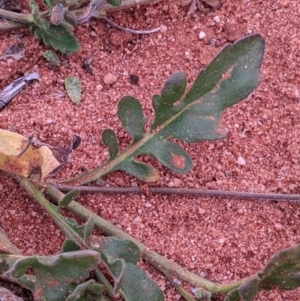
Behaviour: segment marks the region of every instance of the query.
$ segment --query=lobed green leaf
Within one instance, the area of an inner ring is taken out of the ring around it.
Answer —
[[[98,252],[87,250],[64,253],[46,257],[35,256],[22,258],[16,261],[9,271],[6,272],[6,275],[11,277],[24,286],[32,290],[35,300],[46,301],[64,301],[69,294],[69,292],[74,290],[78,284],[84,281],[89,275],[89,271],[97,266],[100,258]],[[32,270],[35,277],[35,282],[28,281],[28,278],[24,278],[26,272],[29,268]]]
[[[271,290],[275,289],[286,290],[292,290],[300,287],[300,244],[296,245],[291,247],[284,250],[280,251],[274,255],[272,257],[266,265],[264,269],[258,273],[256,277],[245,282],[237,289],[234,290],[229,293],[224,301],[237,301],[241,300],[246,301],[252,301],[260,290]]]
[[[66,299],[66,301],[97,301],[102,300],[101,297],[102,297],[102,293],[104,289],[103,285],[95,283],[95,282],[96,281],[92,280],[87,281],[87,282],[79,284],[74,290]]]
[[[119,154],[116,134],[111,130],[105,130],[103,134],[104,144],[108,146],[110,155],[109,161],[104,166],[99,168],[99,176],[114,170],[122,170],[140,179],[147,181],[156,181],[159,173],[150,165],[137,161],[137,157],[141,155],[148,155],[155,158],[166,167],[178,173],[188,172],[192,167],[192,161],[189,155],[176,143],[168,139],[175,138],[185,142],[195,142],[201,140],[214,140],[226,137],[226,132],[220,125],[220,119],[225,109],[235,104],[243,99],[256,88],[259,82],[259,74],[264,52],[264,40],[260,35],[254,34],[227,46],[217,55],[207,67],[200,72],[194,84],[184,96],[186,85],[186,75],[182,72],[178,72],[170,76],[164,85],[160,95],[154,95],[152,100],[155,113],[155,117],[149,132],[145,132],[145,120],[140,102],[132,96],[126,96],[120,101],[118,107],[118,115],[123,127],[132,136],[132,143],[123,153]],[[95,176],[89,179],[95,180]]]
[[[62,54],[67,54],[78,51],[80,49],[80,45],[77,39],[64,25],[65,24],[53,25],[51,24],[48,29],[44,29],[34,26],[31,27],[31,30],[34,34],[37,39],[42,39],[45,45],[50,46],[56,50],[59,50]]]

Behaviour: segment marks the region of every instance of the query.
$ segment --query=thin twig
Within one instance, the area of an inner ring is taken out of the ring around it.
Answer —
[[[155,29],[145,30],[136,30],[124,27],[119,25],[115,23],[105,16],[101,17],[109,24],[116,28],[121,30],[127,32],[135,34],[151,34],[160,31],[160,27],[154,28]]]
[[[149,193],[156,194],[164,194],[171,195],[169,194],[182,195],[189,195],[204,196],[234,198],[246,199],[255,200],[268,200],[283,201],[300,202],[300,194],[287,194],[265,193],[240,192],[236,191],[209,190],[194,189],[180,188],[171,188],[149,187]],[[138,187],[105,187],[83,186],[76,186],[59,184],[55,186],[63,192],[67,192],[73,190],[78,190],[85,193],[120,193],[124,194],[135,193],[142,193],[146,192]]]

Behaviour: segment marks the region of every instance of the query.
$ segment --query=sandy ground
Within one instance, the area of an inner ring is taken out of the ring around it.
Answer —
[[[211,189],[271,193],[300,193],[300,164],[299,160],[300,132],[300,63],[299,46],[300,2],[284,0],[270,1],[233,1],[223,0],[219,9],[205,12],[197,10],[193,15],[187,15],[188,7],[182,7],[180,0],[171,0],[111,14],[109,18],[120,25],[136,29],[150,29],[165,24],[167,31],[144,36],[121,32],[101,21],[93,20],[75,29],[81,44],[81,51],[68,56],[59,56],[65,63],[59,68],[52,68],[42,57],[45,47],[25,29],[0,33],[0,54],[17,41],[11,36],[18,34],[26,47],[26,56],[18,62],[13,59],[0,61],[0,90],[26,71],[37,71],[42,78],[25,89],[0,113],[0,128],[14,130],[26,136],[33,133],[38,139],[53,145],[66,146],[74,132],[80,135],[83,141],[81,147],[75,151],[70,163],[56,175],[56,179],[65,179],[78,173],[84,168],[91,169],[103,163],[109,154],[101,141],[101,131],[106,128],[116,129],[123,148],[131,139],[121,127],[116,114],[117,103],[124,95],[133,95],[141,101],[146,116],[151,120],[153,113],[151,102],[152,95],[160,92],[162,85],[171,73],[180,70],[186,72],[190,86],[198,73],[224,45],[250,33],[260,33],[266,40],[266,50],[259,87],[244,101],[227,110],[221,122],[228,132],[227,138],[219,141],[182,144],[191,156],[194,164],[191,172],[183,175],[176,174],[162,167],[154,159],[150,162],[159,169],[161,179],[149,186]],[[285,202],[216,198],[210,197],[151,195],[122,195],[86,194],[79,197],[78,201],[141,241],[150,248],[196,273],[202,273],[209,280],[226,283],[251,275],[263,267],[273,253],[300,242],[299,220],[300,212],[298,204]],[[11,241],[27,255],[38,254],[42,255],[58,253],[64,238],[48,216],[18,185],[7,176],[0,172],[0,226],[4,229]],[[74,105],[67,96],[57,97],[57,93],[65,91],[62,82],[67,75],[77,76],[83,84],[83,97],[80,105]],[[144,184],[121,172],[116,172],[104,178],[106,186],[138,186]],[[263,292],[254,300],[299,301],[300,290],[289,292]],[[166,301],[181,300],[179,296],[164,278],[150,267],[145,265],[164,291]],[[93,76],[82,68],[83,61],[93,55]],[[237,163],[239,156],[245,160],[244,166]],[[202,30],[207,36],[201,40],[198,35]]]

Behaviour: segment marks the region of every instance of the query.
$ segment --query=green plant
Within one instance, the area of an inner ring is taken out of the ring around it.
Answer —
[[[105,0],[91,0],[87,2],[79,0],[43,0],[45,7],[46,5],[46,10],[40,12],[40,8],[34,0],[29,1],[30,14],[17,13],[1,9],[0,10],[0,17],[3,17],[10,21],[4,22],[0,22],[0,30],[8,30],[23,27],[29,27],[30,31],[34,34],[37,39],[42,39],[45,45],[51,46],[53,49],[58,50],[63,54],[67,54],[78,51],[80,49],[80,45],[74,34],[74,27],[92,18],[103,18],[107,10],[112,10],[112,6],[133,6],[135,2],[127,1],[121,5],[121,0],[108,0],[108,6]],[[145,0],[146,2],[150,0]]]
[[[157,284],[147,276],[145,272],[136,265],[141,256],[166,276],[182,296],[187,300],[198,300],[224,294],[227,301],[252,300],[260,290],[278,288],[285,290],[293,289],[299,286],[300,258],[300,244],[282,251],[272,257],[263,270],[254,275],[226,285],[213,283],[194,274],[154,252],[148,250],[146,246],[101,218],[75,201],[78,191],[74,191],[64,194],[48,181],[44,182],[33,176],[29,177],[32,170],[29,151],[35,154],[35,146],[30,139],[24,144],[25,137],[14,136],[22,152],[17,154],[6,149],[2,152],[0,142],[0,168],[9,172],[11,167],[14,172],[10,174],[48,213],[66,237],[61,254],[45,257],[37,256],[23,257],[4,235],[0,235],[1,243],[4,247],[0,256],[0,276],[18,283],[32,291],[36,300],[114,300],[120,296],[125,300],[137,301],[142,300],[163,300],[163,296]],[[155,116],[149,131],[145,131],[145,118],[138,100],[130,96],[123,97],[118,106],[118,115],[123,127],[132,137],[132,142],[123,152],[119,151],[118,143],[115,133],[109,129],[104,130],[102,138],[109,151],[109,160],[94,170],[64,182],[75,184],[90,183],[115,170],[122,170],[144,181],[155,181],[159,176],[155,168],[138,160],[138,156],[146,154],[154,157],[162,164],[176,172],[188,172],[192,166],[191,159],[184,149],[170,139],[176,139],[186,142],[196,142],[200,140],[214,140],[226,136],[219,123],[222,114],[225,109],[242,100],[257,87],[259,80],[259,69],[262,62],[264,50],[264,41],[260,35],[251,35],[231,45],[226,46],[198,76],[190,90],[185,93],[186,85],[186,76],[181,72],[175,73],[166,81],[160,94],[152,97]],[[60,212],[63,206],[87,220],[83,225],[79,225],[75,220],[64,217]],[[102,238],[93,237],[92,232],[95,227],[110,237]],[[47,146],[53,152],[40,154],[53,158],[60,149]],[[69,156],[70,152],[79,145],[74,139],[69,148],[63,150]],[[182,280],[192,286],[192,294],[186,291],[181,284]],[[14,159],[19,167],[25,165],[27,170],[13,169]],[[52,170],[44,169],[43,177]],[[61,167],[62,163],[58,161],[54,168]],[[50,203],[45,196],[57,204]],[[0,140],[6,141],[0,133]],[[4,164],[9,161],[9,165]]]

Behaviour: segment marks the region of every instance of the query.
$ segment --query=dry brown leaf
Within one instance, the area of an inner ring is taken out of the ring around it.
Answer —
[[[0,170],[8,171],[28,178],[32,173],[37,173],[41,175],[41,180],[43,180],[50,174],[54,173],[69,161],[72,151],[78,147],[81,140],[78,136],[74,135],[69,147],[68,148],[54,147],[38,141],[32,141],[32,137],[27,138],[19,134],[12,132],[0,129]]]

